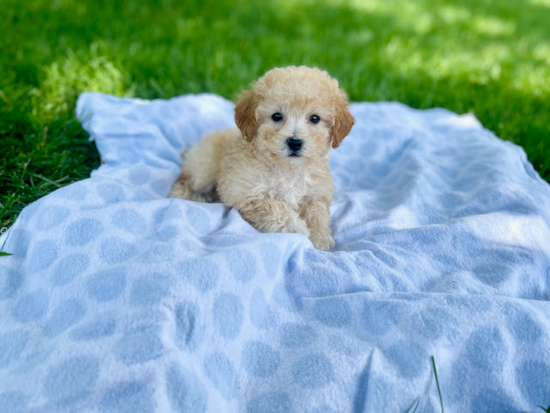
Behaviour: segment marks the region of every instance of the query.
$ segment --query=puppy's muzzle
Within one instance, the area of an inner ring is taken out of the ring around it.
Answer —
[[[299,152],[301,151],[303,145],[303,141],[299,139],[295,139],[294,137],[291,137],[287,139],[286,143],[291,152],[290,156],[294,156],[295,157],[300,156]]]

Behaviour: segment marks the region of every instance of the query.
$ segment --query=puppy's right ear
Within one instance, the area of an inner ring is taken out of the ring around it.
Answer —
[[[258,127],[258,123],[256,117],[256,109],[259,103],[260,99],[259,95],[252,91],[245,91],[237,103],[235,109],[235,121],[237,126],[240,130],[244,138],[249,142],[255,137]]]

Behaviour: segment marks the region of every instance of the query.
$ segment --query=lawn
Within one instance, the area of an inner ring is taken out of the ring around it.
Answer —
[[[304,64],[322,67],[338,78],[353,101],[398,100],[416,108],[445,107],[460,113],[471,112],[500,137],[521,145],[543,178],[550,181],[550,0],[406,0],[302,1],[294,0],[233,2],[226,0],[157,1],[53,0],[1,0],[0,11],[0,227],[10,226],[24,206],[61,186],[86,178],[99,163],[98,153],[75,118],[74,107],[77,96],[83,91],[99,91],[122,96],[165,98],[188,93],[213,92],[232,99],[253,80],[274,65]]]

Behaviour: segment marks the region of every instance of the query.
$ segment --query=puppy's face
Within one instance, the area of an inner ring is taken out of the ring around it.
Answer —
[[[298,164],[325,157],[329,151],[331,146],[336,148],[352,128],[354,120],[349,112],[345,93],[339,89],[337,81],[333,79],[324,71],[306,67],[276,68],[268,72],[254,84],[251,91],[246,92],[237,104],[235,111],[236,122],[246,140],[250,142],[264,154],[280,162],[291,164]]]

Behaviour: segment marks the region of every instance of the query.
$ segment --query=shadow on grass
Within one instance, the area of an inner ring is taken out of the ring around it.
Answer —
[[[4,37],[0,41],[0,71],[6,75],[0,81],[0,151],[14,154],[13,159],[0,159],[0,182],[7,197],[1,199],[3,225],[9,224],[21,206],[55,188],[47,185],[37,192],[33,176],[40,175],[65,184],[87,175],[98,163],[97,154],[81,129],[64,127],[74,119],[74,106],[77,95],[85,90],[148,98],[164,98],[186,93],[210,92],[233,98],[254,79],[273,66],[303,64],[323,67],[340,80],[352,100],[397,100],[418,108],[443,106],[459,113],[473,111],[486,127],[524,147],[531,161],[544,178],[550,179],[550,141],[547,123],[550,89],[550,28],[550,8],[531,2],[474,0],[454,1],[314,1],[242,2],[238,7],[229,1],[132,1],[126,2],[90,1],[34,1],[23,6],[15,0],[5,2],[6,13],[0,24]],[[73,151],[73,142],[83,150]]]

